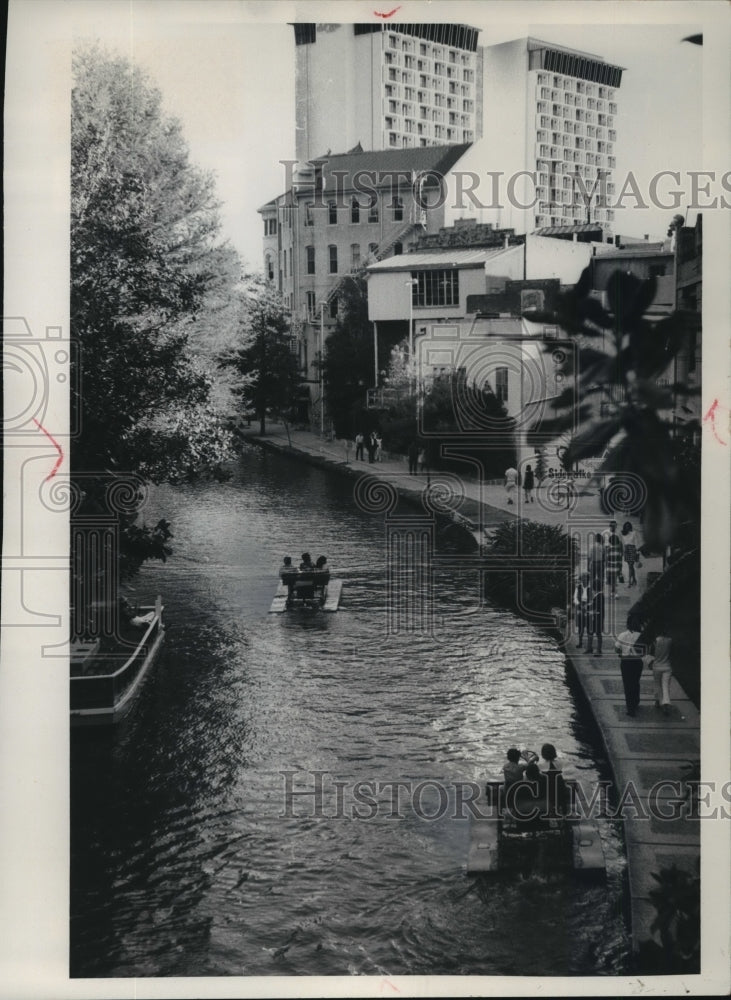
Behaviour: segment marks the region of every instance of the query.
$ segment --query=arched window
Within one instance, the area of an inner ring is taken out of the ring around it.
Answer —
[[[274,264],[272,255],[268,252],[265,256],[265,276],[268,281],[274,281]]]

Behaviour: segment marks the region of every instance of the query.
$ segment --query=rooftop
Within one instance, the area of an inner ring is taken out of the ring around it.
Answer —
[[[490,249],[486,248],[458,249],[446,249],[397,255],[371,265],[367,268],[368,272],[409,271],[414,269],[459,267],[474,268],[483,267],[486,262],[505,254],[509,254],[521,249],[515,246],[507,248]]]

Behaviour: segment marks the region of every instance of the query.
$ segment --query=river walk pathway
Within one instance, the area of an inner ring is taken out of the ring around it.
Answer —
[[[641,684],[641,703],[634,718],[626,715],[618,657],[614,649],[614,637],[626,628],[627,612],[647,587],[648,575],[662,571],[661,559],[650,557],[637,572],[638,587],[631,589],[619,583],[616,600],[608,599],[602,656],[597,657],[577,648],[573,636],[564,650],[575,672],[602,737],[620,798],[624,796],[624,826],[628,865],[633,949],[648,938],[660,939],[649,930],[656,913],[648,894],[657,884],[651,874],[672,865],[695,874],[700,851],[699,821],[677,803],[688,763],[700,761],[700,717],[697,709],[673,677],[670,689],[672,705],[668,717],[654,707],[652,672],[644,669]],[[509,506],[503,482],[482,483],[462,481],[465,498],[459,512],[484,529],[518,515],[542,523],[569,526],[569,520],[581,525],[582,532],[606,529],[610,518],[600,510],[598,490],[589,488],[570,494],[559,485],[551,488],[550,497],[542,494],[542,487],[535,502],[524,504],[523,491],[518,489],[514,504]],[[290,430],[275,424],[268,425],[265,436],[259,435],[258,428],[239,425],[239,433],[252,443],[353,475],[363,473],[391,483],[403,496],[419,497],[426,483],[427,474],[408,475],[408,464],[404,456],[384,455],[380,462],[354,461],[354,448],[339,440],[330,441],[308,431]]]

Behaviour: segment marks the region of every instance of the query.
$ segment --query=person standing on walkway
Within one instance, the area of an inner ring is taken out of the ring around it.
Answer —
[[[362,433],[358,432],[355,439],[355,459],[356,461],[364,459],[364,437]]]
[[[582,649],[584,632],[587,632],[587,642],[591,641],[590,617],[592,612],[594,595],[588,572],[583,572],[580,577],[575,588],[573,600],[575,626],[578,632],[577,648]]]
[[[367,444],[368,460],[370,464],[373,464],[375,457],[377,447],[375,431],[372,431],[368,439]]]
[[[653,671],[655,702],[655,707],[661,709],[665,715],[670,715],[670,706],[669,685],[672,674],[671,655],[672,639],[668,636],[666,627],[662,627],[655,639],[651,663]]]
[[[535,486],[535,479],[532,467],[529,463],[526,467],[523,479],[523,485],[525,500],[528,503],[532,502],[534,498],[532,494]]]
[[[419,472],[424,473],[426,470],[427,463],[426,454],[426,450],[422,446],[418,453],[418,460]]]
[[[596,650],[593,655],[599,658],[602,654],[602,646],[604,623],[604,610],[605,606],[604,599],[603,583],[600,578],[599,583],[591,582],[592,596],[588,620],[587,643],[586,653],[592,653],[595,639],[596,641]]]
[[[603,590],[604,573],[605,551],[602,536],[598,532],[593,535],[590,534],[588,539],[589,545],[587,559],[587,567],[594,592]]]
[[[417,440],[413,439],[408,448],[409,475],[416,475],[418,472],[419,446]]]
[[[627,716],[634,717],[640,702],[640,680],[643,668],[642,650],[638,643],[640,633],[635,616],[629,615],[627,619],[627,629],[617,636],[615,648],[620,657],[620,666],[625,698]]]
[[[628,567],[628,588],[637,585],[635,570],[635,564],[637,561],[637,553],[636,536],[630,521],[626,521],[623,526],[622,530],[623,554]]]
[[[505,488],[507,496],[507,503],[512,505],[518,482],[518,471],[512,466],[505,470]]]
[[[611,520],[608,530],[604,532],[604,538],[606,553],[606,566],[607,582],[610,592],[610,598],[616,599],[617,595],[616,590],[617,580],[622,578],[623,544],[621,539],[617,532],[617,520]]]
[[[376,434],[375,437],[376,450],[375,453],[375,462],[382,462],[382,439],[380,434]]]

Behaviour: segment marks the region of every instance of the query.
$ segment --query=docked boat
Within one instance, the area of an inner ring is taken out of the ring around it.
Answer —
[[[470,815],[470,840],[467,867],[467,874],[493,876],[526,874],[537,871],[543,873],[566,871],[587,877],[602,877],[607,872],[599,830],[596,823],[580,816],[576,810],[576,782],[566,778],[565,783],[569,798],[565,814],[557,814],[546,801],[529,795],[511,803],[512,810],[506,802],[504,781],[487,782],[485,799],[476,800],[478,815]]]
[[[339,606],[343,583],[341,579],[331,579],[329,571],[305,572],[301,571],[283,575],[275,593],[270,609],[270,613],[281,613],[294,610],[336,612]]]
[[[163,607],[159,595],[155,605],[140,607],[132,620],[121,627],[120,635],[114,639],[98,638],[88,642],[74,640],[71,644],[70,667],[70,714],[72,727],[110,725],[119,722],[129,711],[145,679],[159,655],[164,641]]]

